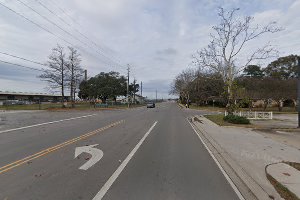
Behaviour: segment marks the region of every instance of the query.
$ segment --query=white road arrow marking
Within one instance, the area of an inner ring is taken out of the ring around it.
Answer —
[[[75,156],[74,158],[78,157],[81,153],[87,153],[91,154],[92,157],[84,164],[78,169],[85,170],[87,170],[88,169],[98,162],[103,156],[103,151],[99,149],[95,148],[93,148],[99,144],[94,144],[96,145],[92,145],[80,147],[76,147],[75,152]]]

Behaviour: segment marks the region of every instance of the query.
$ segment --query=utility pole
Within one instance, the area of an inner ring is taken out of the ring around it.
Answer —
[[[130,78],[129,80],[130,70],[130,66],[128,63],[127,68],[127,99],[128,109],[130,107],[129,96],[129,82]]]
[[[298,71],[298,79],[297,84],[298,82],[297,87],[297,91],[298,89],[297,94],[297,98],[298,96],[297,100],[298,116],[298,128],[300,128],[300,58],[297,59]]]
[[[86,82],[87,80],[87,70],[84,70],[84,76]]]
[[[136,89],[136,80],[134,77],[133,91],[134,89],[133,94],[133,102],[135,105],[135,101]]]
[[[156,92],[156,101],[155,101],[157,104],[157,89]]]
[[[140,87],[141,91],[141,98],[143,95],[143,89],[142,80],[141,82],[141,89]]]

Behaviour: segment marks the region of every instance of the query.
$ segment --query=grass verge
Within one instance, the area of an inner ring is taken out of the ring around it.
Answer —
[[[300,171],[300,163],[290,162],[283,162],[295,168]]]
[[[286,200],[300,200],[295,194],[290,191],[284,186],[277,181],[270,175],[266,172],[266,174],[267,178],[274,187],[281,197],[285,199]]]
[[[252,108],[251,111],[264,112],[273,112],[273,114],[297,114],[297,112],[294,107],[284,107],[283,106],[282,111],[279,111],[277,107],[269,107],[265,110],[262,108]],[[208,106],[204,106],[190,105],[190,109],[202,110],[211,111],[223,112],[227,109],[224,107]],[[238,108],[242,111],[249,111],[249,108]],[[182,104],[184,107],[186,106]]]
[[[212,115],[204,115],[204,117],[205,117],[211,121],[219,125],[220,126],[232,126],[243,127],[251,128],[255,127],[251,124],[236,124],[230,123],[226,121],[224,121],[224,115],[222,114],[216,114]]]
[[[190,105],[190,109],[200,110],[213,111],[220,112],[224,112],[225,110],[225,108],[218,107],[208,106],[202,106]]]
[[[204,115],[204,117],[205,117],[211,121],[221,126],[231,126],[232,124],[223,120],[224,115],[220,114],[215,114],[217,115]]]
[[[101,110],[120,109],[127,109],[127,104],[117,105],[110,105],[106,108],[94,108],[94,106],[89,103],[76,103],[74,108],[72,108],[70,103],[67,104],[66,108],[62,108],[62,107],[61,103],[53,103],[49,104],[41,104],[19,105],[0,106],[0,110],[43,110],[56,111],[60,111],[69,110],[67,111],[74,110]],[[141,106],[145,106],[142,104],[137,104],[135,105],[130,105],[130,108],[140,107]]]

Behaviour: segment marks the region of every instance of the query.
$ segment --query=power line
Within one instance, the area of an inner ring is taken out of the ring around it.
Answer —
[[[53,10],[50,9],[44,4],[39,0],[34,0],[45,9],[62,21],[64,23],[69,26],[79,34],[90,42],[95,46],[101,50],[102,51],[104,51],[104,49],[96,44],[94,41],[82,33],[74,27],[60,16],[56,14]],[[105,57],[114,62],[122,67],[118,62],[119,61],[116,61],[104,55],[104,52],[101,52],[100,54]],[[62,12],[66,14],[66,13],[63,9],[56,5],[56,7],[57,7],[62,10]],[[72,17],[68,15],[70,19]],[[71,19],[74,21],[76,20]],[[80,24],[79,26],[81,26]]]
[[[35,0],[35,1],[47,10],[51,13],[57,17],[66,24],[70,26],[72,26],[70,24],[61,17],[51,10],[46,6],[38,0]]]
[[[72,44],[63,38],[56,34],[46,28],[45,28],[39,24],[33,21],[22,14],[12,9],[5,5],[1,2],[0,1],[0,5],[14,13],[28,21],[33,24],[45,31],[64,41],[72,46],[73,46]]]
[[[100,44],[100,46],[87,36],[86,35],[82,33],[69,23],[65,21],[65,20],[50,9],[44,4],[39,0],[34,0],[50,12],[57,17],[63,22],[72,28],[78,33],[86,39],[88,40],[94,45],[100,49],[104,51],[105,48],[106,48],[110,51],[112,51],[109,47],[105,47],[105,45],[102,48]],[[68,14],[65,10],[52,0],[48,0],[48,2],[51,2],[51,5],[55,5],[59,10],[67,16],[75,23],[80,27],[83,28],[75,19]]]
[[[45,20],[47,21],[58,28],[72,37],[89,48],[94,48],[92,47],[78,38],[74,35],[67,31],[63,28],[58,25],[54,22],[50,20],[46,17],[31,7],[27,4],[20,0],[16,0],[20,3],[32,11],[37,14]],[[101,53],[96,50],[96,52],[100,54],[102,56],[109,60],[111,60],[113,63],[117,61],[115,61]],[[72,46],[74,46],[73,44]]]
[[[82,26],[68,14],[67,13],[64,9],[57,5],[54,1],[50,0],[47,1],[52,2],[50,3],[56,6],[54,7],[56,7],[67,16],[75,23],[80,26]]]
[[[8,62],[6,61],[0,60],[0,62],[7,64],[8,64],[20,67],[26,68],[32,70],[45,72],[44,71],[43,69],[39,69],[31,67],[30,67],[23,65],[15,63]]]
[[[45,20],[47,21],[61,30],[74,38],[80,42],[82,42],[79,39],[72,34],[67,31],[52,21],[48,19],[48,18],[41,14],[37,11],[31,7],[27,4],[20,0],[16,0],[20,3],[32,11],[37,14]]]
[[[72,43],[66,40],[60,36],[56,34],[48,29],[35,22],[22,14],[12,9],[1,2],[0,1],[0,5],[12,12],[28,21],[29,22],[35,25],[43,30],[56,37],[60,39],[68,44],[72,46],[75,46]],[[104,58],[105,57],[113,63],[117,64],[116,62],[111,59],[106,56],[101,54]]]
[[[4,52],[1,52],[0,50],[0,54],[6,55],[9,56],[20,59],[26,61],[40,65],[45,66],[47,65],[36,61],[35,61],[21,57],[14,55]]]

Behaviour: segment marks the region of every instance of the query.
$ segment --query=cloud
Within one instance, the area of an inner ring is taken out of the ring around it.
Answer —
[[[164,56],[169,56],[176,55],[177,54],[177,50],[173,48],[169,48],[165,49],[156,51],[156,54]]]
[[[120,71],[122,75],[126,73],[126,63],[133,65],[131,75],[153,88],[161,86],[163,95],[168,95],[168,89],[173,78],[191,63],[191,55],[209,43],[209,34],[213,25],[217,23],[217,7],[222,6],[229,9],[235,7],[241,8],[241,14],[250,15],[255,15],[259,22],[278,20],[279,24],[285,27],[285,31],[267,37],[254,43],[254,47],[266,41],[270,40],[279,48],[283,55],[291,53],[298,53],[300,49],[299,40],[300,20],[298,12],[300,5],[300,0],[284,0],[261,0],[248,1],[236,0],[232,1],[222,0],[126,0],[92,0],[88,1],[76,0],[67,0],[63,1],[42,1],[46,6],[67,22],[70,26],[41,6],[35,1],[24,1],[35,9],[84,42],[80,42],[43,19],[16,1],[3,1],[7,5],[43,26],[60,37],[64,38],[77,47],[82,56],[82,66],[88,70],[89,77],[104,71]],[[0,48],[6,52],[41,62],[45,62],[53,47],[58,43],[66,46],[70,45],[25,20],[1,6],[0,7]],[[22,73],[19,68],[13,67],[15,73],[14,76],[5,75],[0,77],[2,87],[4,83],[6,88],[15,88],[24,92],[29,91],[44,90],[39,84],[45,84],[32,75]],[[6,57],[0,59],[26,65],[29,63]],[[28,83],[27,87],[18,87],[27,80],[35,80],[36,84]],[[67,14],[60,12],[57,6],[62,7]],[[5,67],[0,63],[1,72]],[[19,77],[24,77],[22,81]]]

